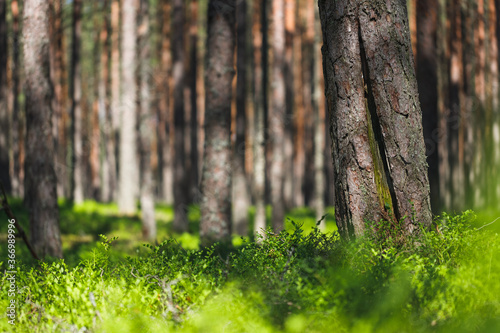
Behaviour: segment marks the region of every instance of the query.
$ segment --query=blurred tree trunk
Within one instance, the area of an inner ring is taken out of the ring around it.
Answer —
[[[99,112],[101,116],[102,129],[102,148],[104,153],[102,159],[102,178],[101,197],[104,202],[109,202],[113,201],[113,191],[116,187],[116,171],[115,148],[114,133],[112,121],[112,112],[109,101],[110,96],[110,77],[109,73],[110,57],[110,25],[109,16],[110,8],[108,0],[104,0],[103,5],[103,10],[105,14],[103,17],[103,24],[100,33],[100,37],[102,48],[100,63],[101,63],[101,74],[99,78]]]
[[[11,108],[12,112],[11,134],[12,150],[12,161],[10,166],[10,170],[12,185],[12,195],[19,197],[24,197],[24,123],[21,110],[19,106],[20,74],[19,73],[20,69],[19,34],[20,30],[19,17],[19,5],[17,0],[11,0],[12,29],[12,64],[11,68],[12,74],[12,86],[9,92],[10,96],[9,99],[12,104]]]
[[[10,149],[9,144],[9,140],[11,128],[9,119],[10,115],[8,108],[8,92],[7,71],[8,49],[7,51],[8,32],[8,28],[6,16],[7,10],[6,1],[2,0],[0,3],[0,111],[0,170],[2,170],[0,177],[0,181],[4,184],[6,191],[11,192],[12,189],[10,176],[8,171],[10,170],[9,157],[9,153]]]
[[[136,185],[137,176],[136,171],[137,167],[136,142],[136,96],[137,90],[135,77],[136,59],[136,15],[138,0],[122,0],[122,39],[121,43],[122,59],[121,81],[122,85],[121,108],[120,143],[120,162],[118,207],[120,212],[126,214],[135,214],[136,210]]]
[[[394,223],[402,223],[405,230],[410,233],[417,229],[416,222],[428,227],[432,221],[421,117],[408,25],[406,7],[401,1],[336,1],[320,0],[320,8],[324,45],[323,49],[325,88],[332,125],[333,148],[336,195],[336,218],[340,234],[349,238],[363,233],[366,221],[388,220]]]
[[[439,212],[441,208],[439,189],[439,156],[438,151],[439,147],[438,128],[438,115],[437,100],[438,96],[437,83],[437,28],[439,8],[438,7],[438,0],[414,0],[411,2],[416,3],[416,28],[417,32],[416,47],[416,69],[420,101],[422,112],[424,137],[426,145],[426,150],[427,160],[429,167],[429,177],[431,201],[431,205],[435,213]]]
[[[234,1],[230,0],[217,1],[210,0],[208,10],[207,38],[206,87],[205,148],[201,187],[202,191],[200,234],[202,244],[206,245],[218,241],[231,241],[231,171],[230,167],[232,159],[230,131],[231,117],[232,82],[234,74],[234,51],[236,43],[235,36],[235,10]]]
[[[23,31],[24,49],[24,54],[26,102],[27,138],[25,194],[30,214],[31,243],[38,256],[43,257],[48,255],[56,257],[62,257],[62,252],[59,225],[59,215],[56,188],[57,181],[54,166],[54,150],[52,138],[51,119],[52,112],[51,107],[52,93],[49,72],[49,3],[44,0],[24,0],[24,27]]]
[[[171,76],[171,60],[170,25],[171,9],[170,0],[161,0],[159,3],[160,7],[158,11],[159,19],[161,23],[161,36],[158,47],[160,54],[160,74],[158,88],[159,104],[158,113],[159,124],[157,133],[158,141],[158,152],[160,163],[159,174],[161,182],[161,191],[163,200],[168,204],[173,204],[173,166],[172,159],[173,155],[172,146],[172,129],[171,95],[172,91],[170,82]]]
[[[236,15],[237,57],[236,108],[236,138],[233,150],[232,193],[232,199],[233,207],[232,211],[233,231],[237,234],[243,236],[247,236],[248,232],[248,209],[250,204],[249,191],[249,187],[245,173],[245,150],[246,144],[245,139],[246,121],[246,105],[247,99],[246,95],[247,89],[247,25],[246,19],[247,15],[247,0],[236,0]]]
[[[173,156],[174,164],[174,215],[173,230],[180,233],[188,231],[187,208],[187,192],[188,184],[186,175],[185,150],[185,113],[184,102],[185,60],[184,28],[185,26],[185,5],[184,0],[173,0],[172,23],[172,32],[171,37],[172,45],[173,96],[174,126],[174,152]]]
[[[253,170],[253,186],[255,202],[254,234],[263,234],[263,231],[266,227],[265,187],[266,174],[265,171],[265,128],[264,91],[265,87],[263,72],[264,56],[263,38],[264,32],[262,21],[265,20],[264,11],[265,2],[262,0],[257,0],[253,2],[254,8],[252,27],[253,43],[254,79],[254,85],[253,89],[254,99],[254,141],[253,150],[254,148],[253,159],[254,163]]]
[[[139,60],[140,66],[139,70],[140,82],[140,121],[139,126],[141,161],[141,192],[140,196],[142,219],[142,231],[144,239],[151,241],[156,238],[156,226],[154,206],[153,175],[151,165],[151,154],[153,138],[154,119],[154,115],[152,111],[150,97],[150,53],[149,40],[150,36],[149,15],[149,0],[141,0],[140,6],[138,30],[139,34]]]
[[[197,104],[198,94],[197,87],[198,65],[198,30],[197,26],[198,22],[198,0],[191,0],[190,9],[191,8],[189,37],[190,43],[190,55],[189,76],[190,106],[191,110],[190,119],[190,150],[190,171],[188,179],[190,185],[189,192],[189,196],[190,200],[195,199],[199,190],[199,172],[198,167],[199,163],[198,140],[198,134],[199,130],[198,121],[198,111]]]
[[[115,186],[110,189],[110,195],[113,200],[118,200],[118,183],[119,167],[118,163],[120,154],[119,149],[119,130],[121,122],[121,108],[120,104],[121,94],[120,88],[121,84],[120,71],[120,62],[121,58],[120,51],[120,0],[113,0],[111,7],[111,29],[112,33],[111,38],[111,109],[112,133],[110,139],[114,149],[113,156],[110,160],[110,185]]]
[[[297,0],[295,11],[296,19],[296,30],[293,43],[293,57],[294,67],[293,71],[294,81],[294,103],[295,107],[294,114],[294,130],[295,134],[294,141],[294,167],[293,171],[294,175],[293,192],[293,198],[294,206],[300,207],[305,205],[303,187],[304,175],[305,171],[304,116],[304,101],[303,86],[304,88],[302,61],[303,61],[302,40],[303,24],[301,24],[301,12],[300,0]]]
[[[498,110],[498,106],[499,102],[497,97],[495,110],[497,110],[493,115],[493,153],[494,157],[493,166],[497,168],[500,164],[500,113]],[[496,35],[495,42],[496,40],[496,50],[497,54],[496,61],[496,66],[497,76],[500,68],[500,57],[497,55],[500,50],[500,0],[490,1],[490,6],[494,6],[495,23],[495,27],[494,27]],[[495,179],[495,192],[497,202],[500,198],[500,177],[497,172]],[[494,81],[498,84],[498,80]],[[500,89],[498,86],[497,89]]]
[[[103,50],[103,46],[101,43],[101,32],[103,24],[99,18],[99,12],[100,10],[98,2],[94,2],[93,7],[94,39],[93,44],[93,91],[92,110],[90,122],[90,133],[91,137],[89,139],[90,143],[90,168],[91,174],[90,181],[91,197],[97,201],[101,200],[101,196],[100,192],[101,188],[100,151],[101,131],[99,119],[99,93],[100,95],[99,82],[102,68],[101,57]]]
[[[284,227],[284,217],[285,213],[284,196],[284,148],[285,126],[285,112],[286,112],[284,71],[285,49],[284,12],[284,0],[273,0],[272,5],[272,51],[273,55],[272,68],[272,75],[271,94],[269,114],[269,137],[271,141],[271,147],[272,157],[270,163],[270,179],[271,193],[272,219],[273,231],[280,232]]]
[[[70,96],[72,104],[71,110],[72,159],[71,180],[72,186],[71,199],[76,204],[80,204],[84,201],[83,184],[83,164],[82,155],[83,151],[82,144],[82,108],[81,103],[82,93],[81,70],[80,56],[81,40],[81,31],[82,27],[81,18],[82,0],[73,0],[73,21],[71,59],[71,83]]]
[[[322,66],[320,62],[321,56],[320,52],[322,43],[321,36],[321,27],[319,19],[319,13],[316,1],[310,3],[308,8],[309,18],[312,22],[314,30],[314,40],[312,57],[313,61],[312,76],[312,101],[314,116],[313,134],[314,138],[314,204],[316,215],[316,222],[325,214],[325,176],[324,167],[325,163],[324,159],[325,139],[325,113],[324,100],[322,97],[324,90],[321,89]],[[320,225],[321,230],[325,228],[325,223],[323,220]]]
[[[284,155],[284,184],[283,189],[284,195],[285,209],[290,210],[293,206],[293,184],[294,180],[293,173],[293,141],[294,93],[294,82],[293,63],[294,59],[293,48],[294,38],[296,26],[296,0],[285,0],[285,7],[284,11],[285,19],[285,60],[284,67],[285,91],[286,101],[291,101],[286,103],[285,120]]]

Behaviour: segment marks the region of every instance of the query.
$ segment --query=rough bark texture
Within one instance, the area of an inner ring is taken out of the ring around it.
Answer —
[[[252,33],[253,37],[254,77],[254,88],[253,92],[254,96],[254,148],[253,159],[254,163],[253,178],[253,186],[255,202],[254,234],[264,234],[263,231],[266,227],[265,196],[265,141],[264,137],[265,121],[265,116],[263,100],[264,96],[263,91],[264,87],[263,80],[263,28],[262,23],[263,7],[266,4],[261,0],[256,0],[254,3],[253,29]]]
[[[284,0],[273,0],[272,5],[272,36],[273,40],[271,44],[273,54],[272,71],[272,77],[269,116],[269,135],[271,142],[271,149],[272,155],[270,163],[270,179],[271,193],[272,219],[273,231],[278,232],[284,228],[284,216],[285,212],[284,197],[284,147],[285,125],[285,90],[284,71],[285,49],[284,12]]]
[[[172,23],[172,33],[171,37],[172,43],[172,60],[173,84],[174,138],[174,209],[174,216],[173,229],[177,232],[184,232],[188,230],[187,209],[187,204],[188,184],[186,176],[185,149],[185,135],[184,92],[185,70],[184,32],[185,18],[185,5],[184,0],[173,0]]]
[[[71,124],[72,146],[72,162],[71,179],[72,199],[75,204],[80,204],[84,201],[83,184],[83,162],[82,155],[83,151],[82,142],[82,108],[81,104],[82,94],[81,67],[80,59],[81,37],[82,25],[81,20],[82,0],[75,0],[73,3],[73,23],[72,38],[71,61],[71,80],[70,98],[72,103],[71,108]]]
[[[137,0],[123,0],[122,5],[123,16],[122,19],[122,73],[121,78],[122,86],[121,109],[120,144],[120,159],[119,188],[118,203],[119,211],[124,214],[134,214],[136,211],[136,185],[135,181],[137,176],[136,171],[138,164],[136,158],[136,84],[135,76],[136,56],[136,20]]]
[[[8,55],[7,46],[7,30],[6,9],[7,11],[6,1],[0,1],[0,171],[0,180],[4,185],[7,191],[10,192],[12,188],[8,170],[10,170],[9,163],[9,153],[10,149],[9,144],[9,140],[11,128],[9,125],[9,113],[7,100],[8,94],[7,71],[7,59]]]
[[[229,167],[232,161],[230,133],[231,117],[232,82],[234,74],[234,65],[233,54],[235,46],[235,33],[234,29],[236,4],[234,0],[217,1],[210,0],[208,10],[207,44],[205,84],[206,88],[205,140],[204,161],[202,175],[202,200],[200,208],[201,212],[200,233],[202,244],[209,244],[215,241],[230,241],[231,233],[231,171]]]
[[[57,181],[54,169],[54,151],[52,138],[51,117],[51,108],[52,92],[49,73],[49,3],[44,0],[25,0],[24,5],[24,27],[23,31],[26,105],[27,135],[27,145],[25,169],[26,175],[25,184],[26,202],[29,208],[30,216],[31,243],[37,254],[41,257],[47,256],[62,257],[62,252],[59,225],[59,213],[57,203],[56,185]]]
[[[247,0],[236,0],[236,19],[237,23],[236,27],[237,39],[237,75],[236,98],[236,138],[233,153],[233,174],[232,203],[233,201],[232,219],[235,233],[244,236],[248,235],[248,208],[250,204],[249,189],[245,172],[245,153],[246,105],[247,75],[247,26],[246,22],[247,12]]]
[[[429,167],[429,177],[431,201],[432,206],[436,213],[441,209],[439,189],[439,158],[438,151],[439,145],[437,131],[438,131],[437,84],[437,28],[438,0],[425,0],[417,2],[416,11],[416,27],[417,31],[416,48],[416,61],[418,86],[423,122],[424,140],[425,138],[427,160]]]
[[[415,223],[430,225],[432,218],[430,210],[429,188],[420,110],[408,25],[406,7],[401,1],[333,1],[321,0],[319,4],[324,40],[323,55],[326,97],[330,114],[336,194],[336,217],[339,230],[346,238],[361,234],[365,228],[366,221],[378,221],[382,219],[401,222],[409,233],[415,229]]]
[[[140,115],[139,132],[140,147],[141,189],[140,198],[142,218],[142,231],[144,240],[153,241],[156,237],[156,226],[154,206],[154,190],[153,175],[151,165],[151,150],[153,139],[153,135],[154,121],[150,98],[150,59],[149,36],[150,31],[149,24],[149,0],[141,0],[140,5],[140,21],[138,26],[139,36],[140,84]]]

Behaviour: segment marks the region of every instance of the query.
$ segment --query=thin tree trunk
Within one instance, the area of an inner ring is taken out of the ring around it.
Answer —
[[[11,0],[12,27],[12,85],[10,93],[11,93],[12,107],[12,137],[13,153],[12,155],[13,161],[11,169],[12,188],[14,196],[24,197],[24,123],[19,104],[20,76],[19,74],[20,70],[19,33],[20,31],[19,16],[19,6],[17,0]]]
[[[150,57],[149,38],[150,34],[149,19],[149,0],[141,0],[139,29],[139,45],[140,77],[140,121],[139,126],[141,161],[141,192],[140,196],[142,219],[142,231],[144,239],[151,241],[156,238],[156,226],[154,204],[154,190],[153,175],[151,165],[151,151],[153,139],[153,131],[154,125],[153,112],[151,111],[150,92]]]
[[[280,232],[284,227],[284,219],[285,211],[283,185],[284,187],[284,147],[285,125],[285,114],[286,110],[285,97],[284,63],[285,57],[284,5],[284,0],[273,0],[272,5],[272,38],[273,36],[272,49],[273,54],[271,94],[269,117],[269,133],[271,144],[272,158],[270,164],[271,206],[272,204],[272,224],[274,232]]]
[[[93,63],[93,91],[92,110],[90,122],[91,132],[90,131],[91,137],[89,138],[90,144],[90,167],[91,175],[90,179],[91,197],[97,201],[101,200],[100,190],[101,186],[100,153],[100,141],[101,131],[99,119],[99,79],[101,75],[102,66],[101,62],[101,52],[102,52],[100,44],[101,40],[101,30],[98,15],[99,7],[97,2],[94,2],[93,7],[94,12],[93,15],[95,31],[94,30]]]
[[[243,236],[248,235],[248,209],[250,204],[249,189],[245,172],[245,151],[246,107],[247,75],[247,32],[246,30],[247,4],[246,0],[237,0],[236,12],[237,56],[237,74],[236,97],[236,138],[233,150],[232,199],[233,206],[232,213],[233,229],[236,234]]]
[[[254,123],[254,149],[253,158],[254,162],[253,179],[254,184],[253,186],[255,202],[254,235],[260,234],[263,235],[263,231],[266,227],[265,194],[265,143],[264,139],[265,123],[264,101],[263,66],[264,60],[263,49],[263,36],[264,32],[262,23],[264,10],[265,2],[262,0],[256,0],[254,3],[253,30],[253,46],[254,68]]]
[[[71,83],[70,97],[72,102],[71,111],[71,115],[72,121],[71,125],[72,141],[72,166],[71,173],[72,191],[71,198],[75,204],[80,204],[84,201],[83,184],[83,162],[82,155],[83,151],[82,144],[82,107],[81,105],[82,91],[80,55],[81,41],[81,31],[82,27],[81,18],[82,0],[73,0],[73,22],[71,60]]]
[[[185,7],[184,0],[173,0],[172,22],[172,32],[171,36],[172,44],[172,60],[173,82],[173,96],[174,126],[174,190],[174,215],[173,230],[180,233],[188,231],[187,208],[187,185],[185,154],[185,126],[184,91],[185,69],[184,35],[185,15]]]
[[[44,0],[24,0],[24,27],[23,31],[24,49],[24,62],[26,77],[25,85],[26,93],[27,147],[25,168],[26,168],[25,192],[30,214],[30,220],[31,242],[36,253],[41,257],[49,256],[62,257],[62,252],[59,225],[59,216],[56,187],[57,181],[54,166],[54,151],[52,138],[51,117],[51,106],[52,94],[48,67],[50,62],[49,57],[49,3]]]
[[[198,109],[197,105],[198,97],[197,85],[198,67],[198,30],[197,26],[198,22],[198,0],[191,0],[190,33],[190,61],[189,72],[190,106],[191,110],[190,121],[190,163],[191,163],[189,176],[190,186],[189,198],[196,198],[196,196],[199,191],[199,171],[198,167],[199,163],[198,140],[199,129],[198,120]]]
[[[234,27],[236,15],[234,1],[230,0],[224,0],[220,1],[210,0],[208,10],[207,40],[206,90],[205,145],[204,160],[201,185],[203,195],[200,209],[201,213],[200,236],[202,244],[207,245],[217,241],[230,241],[231,233],[231,171],[229,167],[232,161],[230,132],[231,118],[232,81],[234,74],[234,49],[236,44]]]
[[[7,67],[8,53],[7,46],[8,32],[6,16],[7,10],[6,1],[1,1],[0,4],[0,111],[0,170],[3,170],[0,174],[0,181],[4,184],[6,191],[11,192],[12,188],[8,170],[10,170],[9,155],[10,148],[9,142],[11,127],[9,123],[10,113],[8,109],[8,94]]]
[[[300,207],[305,205],[303,187],[303,183],[305,171],[304,128],[304,96],[302,92],[304,87],[302,71],[302,24],[299,24],[301,15],[301,9],[299,0],[297,0],[297,5],[295,11],[297,26],[293,44],[294,61],[295,65],[293,70],[294,80],[294,103],[295,107],[294,114],[295,121],[294,160],[294,181],[293,185],[294,201],[294,206]]]
[[[417,2],[416,9],[416,27],[417,31],[416,50],[416,62],[418,86],[422,112],[424,137],[426,145],[426,149],[427,161],[429,165],[429,179],[430,185],[431,205],[437,214],[441,208],[439,189],[439,155],[438,151],[439,145],[438,131],[437,78],[437,41],[438,5],[438,0],[423,0]]]
[[[138,164],[136,158],[136,94],[137,90],[135,77],[136,55],[136,20],[137,0],[124,0],[122,3],[122,43],[121,47],[122,53],[122,67],[121,76],[122,80],[121,113],[120,140],[120,158],[119,189],[118,203],[119,211],[124,214],[135,214],[136,210],[136,185],[135,180],[137,179],[136,168]]]
[[[110,82],[109,71],[110,59],[109,55],[110,45],[110,23],[108,14],[110,9],[109,0],[104,0],[103,6],[104,18],[103,25],[100,32],[100,36],[101,44],[103,48],[101,54],[101,74],[99,80],[99,112],[102,117],[103,138],[102,142],[104,154],[102,158],[102,188],[101,186],[102,200],[105,202],[111,202],[113,199],[113,189],[116,188],[116,171],[115,148],[114,133],[112,121],[112,115],[109,102],[110,92]]]
[[[120,71],[120,60],[121,60],[119,39],[120,35],[120,0],[113,0],[111,7],[111,29],[112,33],[111,38],[111,110],[112,134],[109,140],[113,141],[114,155],[110,160],[110,184],[115,186],[110,189],[113,200],[118,200],[118,188],[119,162],[119,130],[121,122],[120,95],[121,97],[120,88],[121,84]]]
[[[316,215],[316,221],[319,221],[321,217],[325,214],[325,204],[324,199],[325,195],[324,153],[325,145],[325,114],[324,103],[321,99],[322,91],[320,86],[321,72],[322,68],[320,63],[321,35],[321,28],[319,20],[319,13],[315,1],[310,4],[308,9],[310,17],[309,18],[312,22],[314,29],[313,61],[312,91],[314,119],[314,182],[314,203]],[[325,223],[323,220],[320,225],[321,230],[325,228]]]
[[[171,85],[171,59],[170,28],[171,7],[170,0],[162,0],[158,11],[161,24],[161,36],[159,45],[160,59],[160,76],[158,88],[159,102],[158,116],[159,124],[157,133],[158,141],[158,152],[160,163],[160,169],[161,191],[163,200],[168,204],[173,204],[173,166],[172,159],[173,155],[172,144],[172,138]]]
[[[336,194],[336,219],[339,230],[344,237],[359,235],[365,230],[365,221],[376,221],[385,220],[402,223],[407,233],[418,229],[417,222],[429,227],[431,219],[427,170],[416,79],[414,71],[406,8],[400,1],[336,1],[320,0],[320,8],[324,45],[323,49],[325,88],[332,127],[333,147]]]

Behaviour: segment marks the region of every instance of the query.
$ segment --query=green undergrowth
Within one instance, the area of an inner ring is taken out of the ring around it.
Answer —
[[[76,265],[68,265],[62,260],[35,264],[18,264],[16,276],[17,294],[16,325],[8,324],[4,313],[0,331],[33,332],[165,332],[169,331],[190,332],[476,332],[500,332],[500,240],[495,230],[488,227],[480,229],[472,211],[456,216],[444,215],[436,220],[436,227],[429,231],[422,229],[418,236],[401,235],[396,231],[391,233],[387,223],[373,224],[363,237],[346,244],[336,232],[325,233],[289,219],[290,229],[277,235],[267,231],[266,237],[255,242],[244,238],[240,247],[226,247],[217,245],[199,250],[185,248],[173,237],[157,245],[144,245],[140,251],[122,258],[112,255],[118,239],[103,236]],[[0,307],[6,309],[9,301],[7,289],[3,287],[0,299]],[[5,287],[8,274],[4,273],[1,278]],[[2,262],[2,270],[6,269],[6,262]],[[480,221],[482,226],[490,221]]]

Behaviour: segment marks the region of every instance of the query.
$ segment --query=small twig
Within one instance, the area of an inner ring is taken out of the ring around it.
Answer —
[[[496,219],[489,223],[482,226],[478,228],[475,229],[478,230],[479,230],[494,223],[498,220],[500,219],[500,217],[497,217]]]
[[[18,221],[15,217],[8,203],[7,196],[2,182],[0,180],[0,186],[2,193],[2,201],[1,199],[2,207],[6,213],[9,218],[14,220],[14,222],[15,226],[19,233],[19,236],[23,239],[32,255],[35,259],[40,260],[40,259],[32,247],[29,241],[28,240],[23,228],[22,227],[18,222]]]

